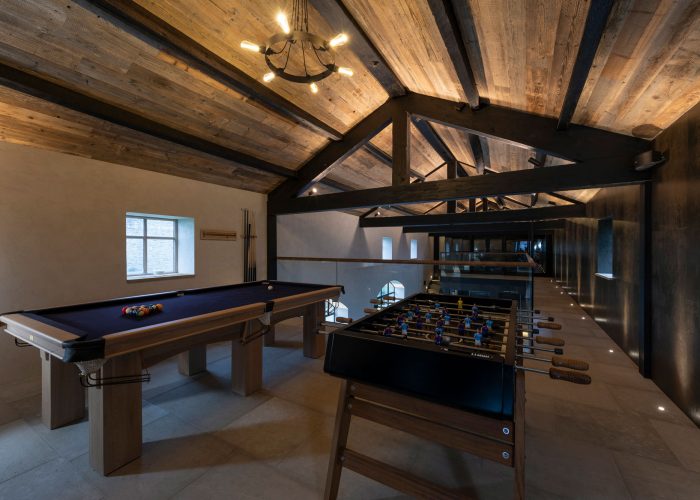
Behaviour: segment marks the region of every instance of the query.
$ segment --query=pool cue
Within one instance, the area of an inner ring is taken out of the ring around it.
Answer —
[[[244,248],[243,246],[244,254],[243,258],[244,262],[244,282],[248,282],[248,254],[247,223],[247,210],[242,208],[243,216],[243,240]]]

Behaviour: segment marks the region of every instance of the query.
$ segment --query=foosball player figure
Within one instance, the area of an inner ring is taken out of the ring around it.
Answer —
[[[472,313],[473,318],[474,316],[478,317],[479,311],[479,309],[477,305],[475,305],[477,304],[473,305],[471,309]]]
[[[405,316],[402,314],[400,314],[397,319],[397,325],[400,326],[405,322]]]
[[[443,328],[440,326],[436,326],[435,331],[435,343],[436,345],[440,345],[442,344],[442,340]]]
[[[393,329],[389,326],[388,326],[384,329],[383,334],[385,336],[391,336],[393,333]]]
[[[434,305],[434,309],[439,310],[440,308],[441,307],[439,302],[435,302]]]
[[[430,310],[426,313],[425,317],[425,321],[426,323],[430,323],[430,322],[432,315],[431,311]]]
[[[414,316],[414,312],[413,310],[409,310],[407,314],[407,317],[409,321],[413,320]]]
[[[444,317],[443,317],[445,326],[448,326],[450,321],[451,317],[449,313],[445,313]]]
[[[460,311],[463,309],[463,302],[462,298],[459,298],[457,302],[457,306]]]
[[[480,330],[480,333],[483,341],[485,341],[488,339],[489,329],[486,325],[483,325]]]
[[[479,312],[478,307],[475,311],[473,308],[471,318],[473,321],[477,321],[479,317]]]
[[[417,315],[419,315],[421,311],[420,307],[417,303],[414,308],[414,313]]]
[[[470,317],[466,317],[464,321],[465,327],[468,329],[470,329],[472,325],[472,320]]]
[[[408,332],[409,326],[407,322],[404,322],[401,326],[402,337],[405,339],[408,337]]]
[[[416,329],[418,330],[422,330],[423,328],[423,319],[420,314],[417,314],[416,317]]]
[[[489,317],[486,322],[486,326],[490,329],[494,328],[493,327],[493,320]]]
[[[474,342],[476,346],[482,346],[482,334],[478,330],[474,335]]]
[[[458,335],[463,336],[464,336],[466,332],[465,323],[466,322],[460,321],[458,324]]]

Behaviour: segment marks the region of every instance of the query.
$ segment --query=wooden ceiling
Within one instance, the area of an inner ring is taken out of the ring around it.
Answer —
[[[262,42],[278,29],[273,18],[280,8],[290,10],[291,1],[219,0],[4,0],[0,15],[0,64],[83,97],[97,111],[102,105],[127,113],[132,121],[111,123],[108,116],[76,109],[69,103],[49,99],[0,74],[0,140],[38,147],[260,192],[270,192],[331,142],[338,139],[392,96],[393,90],[376,76],[381,69],[392,74],[410,91],[466,103],[470,97],[432,11],[436,0],[310,0],[309,21],[313,32],[330,39],[339,29],[365,33],[366,41],[356,37],[338,51],[337,63],[355,70],[352,79],[335,74],[323,82],[315,96],[305,86],[276,79],[266,85],[274,105],[231,83],[230,73],[259,85],[267,68],[261,55],[239,49],[240,40]],[[700,2],[618,0],[614,5],[573,115],[573,122],[650,140],[700,100]],[[454,10],[478,92],[482,101],[552,118],[559,116],[576,62],[590,3],[585,0],[447,0]],[[469,175],[534,168],[528,159],[537,157],[538,151],[493,138],[474,136],[446,125],[432,124],[437,135]],[[388,127],[330,171],[323,192],[391,185],[392,126]],[[411,126],[411,167],[415,180],[430,173],[427,180],[445,179],[447,168],[434,169],[445,162],[421,132]],[[157,27],[155,34],[127,17],[115,16],[108,6],[135,11]],[[596,190],[569,192],[568,196],[587,202]],[[505,205],[511,208],[530,203],[526,196],[513,196]],[[406,207],[419,214],[432,208],[435,203]],[[560,158],[545,156],[544,166],[566,164]],[[537,204],[563,201],[543,194]],[[376,58],[367,59],[367,47],[376,47]],[[184,39],[194,54],[175,46]],[[291,112],[274,107],[281,103],[297,110]],[[165,135],[152,134],[153,127],[166,129]],[[190,142],[172,139],[173,135],[190,138]],[[145,127],[130,127],[141,119]],[[193,146],[205,141],[211,148]],[[339,12],[351,15],[339,21]]]

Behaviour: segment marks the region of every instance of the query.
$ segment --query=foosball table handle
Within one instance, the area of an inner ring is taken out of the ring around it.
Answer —
[[[589,375],[582,373],[559,369],[560,368],[549,368],[549,377],[555,380],[560,380],[578,384],[587,385],[591,383],[591,378]]]
[[[557,323],[540,321],[541,322],[537,322],[538,329],[539,328],[544,328],[552,330],[561,330],[561,325]]]
[[[552,356],[551,362],[554,367],[567,368],[575,370],[584,371],[589,370],[589,365],[587,362],[580,360],[558,356]]]
[[[534,337],[536,342],[539,344],[544,344],[556,346],[564,346],[565,344],[564,340],[554,337],[547,337],[539,335]]]

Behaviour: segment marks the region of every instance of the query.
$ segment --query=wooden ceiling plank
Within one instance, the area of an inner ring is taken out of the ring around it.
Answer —
[[[452,225],[456,224],[508,222],[546,220],[585,216],[586,212],[585,206],[577,205],[567,205],[559,207],[546,207],[504,211],[472,212],[452,213],[437,215],[428,215],[368,218],[360,221],[360,227],[392,227]]]
[[[633,169],[632,162],[624,163],[617,159],[608,159],[563,166],[507,172],[496,175],[463,177],[455,179],[355,191],[351,193],[343,193],[305,198],[271,200],[268,204],[268,212],[274,214],[297,213],[366,207],[387,204],[400,204],[503,195],[524,194],[538,191],[560,191],[632,184],[647,182],[651,177],[651,171],[638,172]]]
[[[370,142],[364,145],[364,149],[383,164],[389,167],[393,167],[393,158],[381,149]],[[421,173],[413,169],[410,169],[410,176],[423,180],[425,179],[425,176]]]
[[[361,27],[353,17],[344,4],[342,0],[311,0],[311,4],[319,11],[332,28],[338,33],[345,32],[349,37],[352,51],[356,54],[368,70],[378,81],[390,97],[402,95],[406,92],[405,87],[386,61],[381,53],[375,46]]]
[[[280,96],[270,89],[234,66],[193,39],[131,0],[88,0],[93,4],[112,14],[126,24],[143,33],[188,59],[192,59],[211,73],[215,73],[215,77],[224,81],[238,92],[269,110],[287,118],[329,138],[336,140],[342,139],[342,133]]]
[[[556,131],[556,120],[516,110],[491,105],[475,111],[455,102],[418,94],[410,94],[393,99],[410,112],[421,117],[447,125],[458,127],[479,135],[517,146],[534,148],[555,156],[575,161],[583,161],[617,156],[631,159],[635,155],[649,148],[648,141],[585,126],[575,125],[564,131]]]
[[[296,177],[295,171],[265,161],[187,133],[177,130],[118,107],[16,69],[0,62],[0,84],[71,109],[165,140],[172,142],[246,166],[285,177]]]
[[[281,185],[270,194],[269,201],[274,201],[290,199],[307,190],[309,186],[323,178],[329,171],[364,145],[392,121],[393,111],[396,107],[393,100],[389,100],[362,120],[345,134],[343,140],[330,143],[317,154],[303,165],[297,172],[298,178],[289,180]]]
[[[478,109],[480,106],[480,96],[476,85],[472,68],[467,51],[466,45],[464,42],[451,0],[427,0],[436,24],[448,52],[463,91],[472,109]]]
[[[606,25],[615,0],[599,0],[591,2],[585,24],[584,31],[564,101],[558,118],[557,129],[563,130],[569,127],[580,98],[582,92],[585,85]]]

